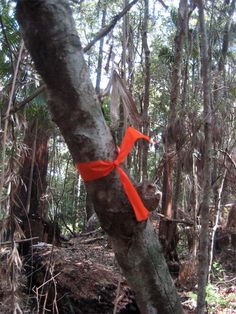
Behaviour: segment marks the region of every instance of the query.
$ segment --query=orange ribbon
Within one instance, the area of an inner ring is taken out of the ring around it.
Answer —
[[[130,126],[127,130],[122,142],[117,158],[113,161],[106,160],[108,161],[99,160],[90,162],[78,163],[77,162],[76,166],[80,173],[84,181],[90,181],[98,179],[107,176],[114,168],[119,172],[121,182],[123,186],[125,192],[134,210],[136,217],[137,221],[142,221],[147,219],[149,215],[149,211],[145,207],[142,201],[133,185],[128,177],[124,171],[119,165],[123,162],[128,155],[132,149],[136,140],[140,139],[144,139],[152,143],[153,143],[148,136],[144,135],[135,129]]]

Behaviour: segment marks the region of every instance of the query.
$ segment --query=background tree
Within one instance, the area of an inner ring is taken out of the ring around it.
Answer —
[[[204,185],[203,200],[201,206],[201,221],[200,244],[199,256],[198,285],[198,296],[197,313],[205,313],[206,310],[205,305],[205,298],[206,288],[208,273],[208,269],[209,257],[208,259],[209,241],[208,227],[209,225],[209,209],[211,190],[211,179],[212,167],[211,163],[212,137],[212,128],[211,124],[212,122],[212,118],[210,94],[210,84],[209,68],[210,68],[208,47],[207,32],[205,22],[203,1],[199,0],[198,2],[199,16],[200,27],[201,37],[201,71],[203,83],[204,114],[203,118],[204,124],[205,145],[204,148]]]

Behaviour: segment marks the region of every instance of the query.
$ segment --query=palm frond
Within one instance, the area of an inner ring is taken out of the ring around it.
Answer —
[[[114,70],[109,81],[107,86],[102,94],[103,98],[105,96],[111,95],[110,108],[110,112],[112,124],[111,126],[114,128],[118,126],[118,124],[120,117],[120,105],[123,104],[124,113],[128,120],[129,120],[130,124],[137,128],[140,126],[141,118],[136,106],[135,102],[131,93],[127,88],[125,83],[116,71]]]

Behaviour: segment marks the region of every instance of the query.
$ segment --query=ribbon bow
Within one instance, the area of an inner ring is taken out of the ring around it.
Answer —
[[[98,179],[107,176],[114,168],[119,172],[120,178],[122,184],[125,192],[134,210],[136,217],[137,221],[142,221],[147,219],[149,215],[149,211],[145,207],[142,201],[133,185],[128,177],[124,171],[119,165],[123,162],[128,155],[132,149],[136,140],[140,139],[144,139],[152,143],[153,143],[148,136],[144,135],[135,129],[130,126],[127,130],[122,142],[117,158],[113,161],[106,160],[99,160],[90,162],[78,163],[77,162],[76,167],[79,171],[84,181],[90,181]]]

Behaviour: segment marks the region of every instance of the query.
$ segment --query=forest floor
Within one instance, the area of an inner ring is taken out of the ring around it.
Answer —
[[[25,267],[27,273],[32,272],[31,283],[34,292],[29,299],[26,289],[19,296],[18,300],[24,313],[33,313],[88,314],[136,314],[140,313],[135,302],[134,296],[121,273],[105,235],[100,231],[76,237],[58,247],[43,243],[34,246],[32,255],[26,256]],[[232,314],[236,313],[236,270],[235,257],[236,253],[228,249],[215,256],[213,266],[212,284],[207,287],[207,298],[209,313],[217,313]],[[196,303],[196,264],[188,260],[186,255],[182,252],[180,272],[182,275],[175,279],[178,290],[185,313],[195,313]],[[4,285],[3,277],[1,277],[0,288],[0,314],[9,313],[9,285]],[[26,278],[18,280],[24,280],[27,287]]]

